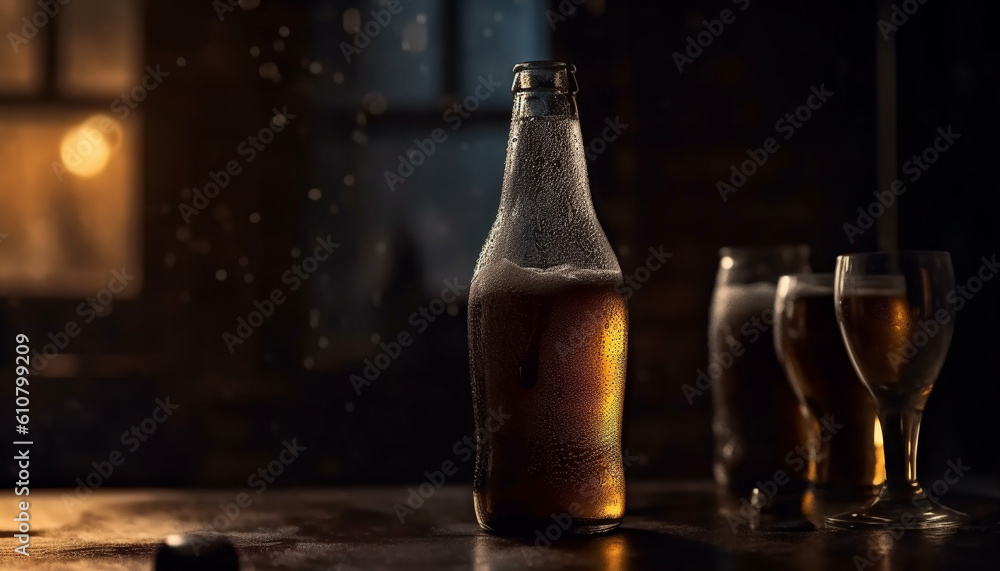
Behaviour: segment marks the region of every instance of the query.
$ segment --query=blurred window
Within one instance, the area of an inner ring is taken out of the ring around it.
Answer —
[[[85,2],[73,1],[65,5],[58,17],[58,82],[60,93],[71,96],[113,96],[129,90],[137,83],[136,70],[141,67],[141,30],[137,24],[140,20],[141,3],[133,0],[86,0]]]
[[[322,141],[317,147],[324,180],[323,203],[309,205],[305,218],[318,233],[332,228],[353,238],[326,275],[316,283],[316,313],[339,315],[339,321],[314,326],[315,335],[343,344],[374,331],[388,332],[400,326],[384,322],[384,315],[407,315],[425,301],[424,294],[438,295],[446,278],[468,286],[469,273],[497,213],[509,125],[513,66],[518,62],[551,58],[545,0],[416,0],[399,2],[400,10],[388,17],[388,1],[320,0],[315,6],[313,59],[322,60],[318,104],[326,110]],[[317,368],[333,367],[318,356]],[[390,184],[393,175],[404,179]]]
[[[141,75],[142,31],[141,3],[130,0],[78,0],[69,3],[28,0],[0,0],[0,29],[7,44],[0,47],[0,275],[0,296],[85,297],[106,288],[114,270],[139,275],[141,258],[139,234],[139,141],[142,130],[141,102],[146,95]],[[119,295],[126,299],[139,293],[137,281]],[[132,103],[122,106],[125,97]]]
[[[547,4],[544,0],[416,0],[398,3],[398,12],[391,13],[385,0],[317,2],[315,9],[317,59],[325,59],[320,105],[327,105],[333,127],[324,164],[347,174],[352,184],[346,187],[338,178],[333,181],[343,199],[383,213],[381,225],[356,228],[371,250],[391,255],[364,258],[367,278],[359,291],[371,291],[395,261],[388,249],[393,235],[405,234],[422,261],[426,288],[436,287],[440,276],[465,271],[477,255],[496,212],[510,116],[512,68],[517,62],[550,58]],[[415,167],[413,174],[391,188],[384,173],[398,173],[400,157],[417,150],[417,141],[428,140],[436,129],[443,129],[446,139]],[[351,124],[349,138],[339,128]]]

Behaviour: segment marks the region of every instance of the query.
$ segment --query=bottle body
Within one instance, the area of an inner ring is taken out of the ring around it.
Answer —
[[[620,269],[592,208],[578,120],[571,92],[520,90],[515,79],[515,103],[499,214],[477,264],[470,291],[469,339],[477,450],[473,490],[478,521],[485,530],[499,533],[530,534],[556,523],[564,533],[594,533],[617,527],[625,511],[621,440],[628,319]],[[551,80],[568,80],[573,69],[548,62],[515,72],[528,85],[539,78],[521,74],[552,74]]]

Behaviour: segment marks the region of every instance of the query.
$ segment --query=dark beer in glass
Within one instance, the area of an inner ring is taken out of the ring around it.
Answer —
[[[847,491],[854,488],[859,494],[874,494],[885,479],[885,471],[881,430],[871,394],[858,377],[850,360],[837,323],[834,301],[834,274],[803,274],[782,277],[779,282],[775,307],[776,320],[775,333],[776,348],[789,380],[801,404],[810,429],[807,448],[812,456],[811,472],[817,485]]]
[[[805,245],[773,248],[723,248],[720,252],[720,263],[710,311],[709,334],[709,363],[706,371],[711,380],[713,399],[713,430],[715,438],[714,474],[716,482],[742,494],[762,482],[772,481],[777,471],[784,471],[792,481],[781,491],[792,491],[803,488],[808,475],[786,460],[789,453],[806,444],[808,429],[800,413],[797,399],[776,356],[773,339],[776,284],[781,274],[809,272],[809,250]]]

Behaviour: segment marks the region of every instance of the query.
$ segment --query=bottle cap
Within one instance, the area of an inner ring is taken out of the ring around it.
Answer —
[[[514,77],[512,92],[516,93],[526,91],[549,91],[570,94],[577,94],[578,86],[575,76],[576,69],[574,65],[561,62],[549,61],[533,61],[516,64],[513,69]]]

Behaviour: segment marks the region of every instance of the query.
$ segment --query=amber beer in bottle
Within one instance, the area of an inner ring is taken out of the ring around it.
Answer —
[[[476,516],[485,531],[528,535],[556,524],[563,533],[596,533],[616,528],[624,514],[625,500],[621,440],[628,318],[620,268],[592,205],[575,96],[577,89],[574,66],[556,62],[528,62],[514,66],[514,104],[499,212],[477,263],[471,286],[468,329],[477,444],[474,489]]]

